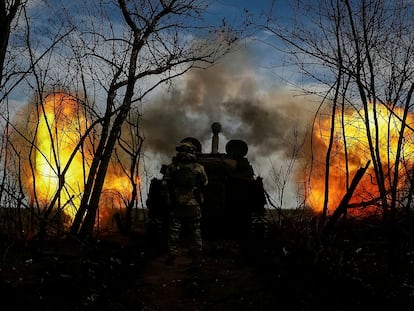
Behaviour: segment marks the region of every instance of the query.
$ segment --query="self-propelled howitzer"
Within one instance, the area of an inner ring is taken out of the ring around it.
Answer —
[[[201,227],[203,238],[208,240],[221,239],[243,240],[263,235],[266,199],[261,176],[256,178],[253,168],[246,156],[248,152],[248,146],[244,141],[236,139],[229,140],[225,147],[225,153],[219,153],[219,133],[221,129],[221,125],[216,122],[212,124],[212,147],[210,153],[203,153],[200,141],[193,137],[184,138],[181,142],[189,142],[195,146],[197,162],[203,165],[208,177],[208,185],[201,189],[203,198]],[[167,233],[168,209],[165,198],[169,195],[161,179],[154,178],[151,182],[147,203],[149,222],[149,227],[152,232],[165,237]]]

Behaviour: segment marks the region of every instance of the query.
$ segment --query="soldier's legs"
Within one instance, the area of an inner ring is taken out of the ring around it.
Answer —
[[[202,240],[200,222],[200,217],[196,216],[198,217],[192,217],[188,220],[187,224],[189,233],[189,243],[190,253],[193,258],[193,259],[198,260],[201,252],[202,250]]]
[[[166,261],[171,264],[174,262],[178,249],[178,244],[180,235],[181,227],[181,223],[179,219],[173,214],[170,215],[169,226],[169,232],[167,242],[168,253]]]

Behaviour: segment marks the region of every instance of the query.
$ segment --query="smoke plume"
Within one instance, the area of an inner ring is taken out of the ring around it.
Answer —
[[[220,143],[224,144],[231,139],[242,139],[249,145],[249,152],[247,156],[251,159],[258,157],[266,158],[276,153],[283,157],[290,153],[294,136],[300,140],[309,128],[310,115],[314,112],[313,104],[306,101],[305,97],[299,96],[289,89],[281,87],[269,87],[269,81],[262,81],[255,72],[260,70],[250,59],[248,54],[240,52],[205,70],[195,69],[179,80],[175,80],[174,85],[169,89],[155,97],[145,108],[143,114],[143,128],[146,139],[146,150],[155,154],[170,156],[174,151],[175,145],[182,139],[189,136],[197,138],[203,144],[203,152],[210,152],[211,131],[210,126],[213,122],[221,122],[222,128]],[[223,147],[220,151],[224,152]]]

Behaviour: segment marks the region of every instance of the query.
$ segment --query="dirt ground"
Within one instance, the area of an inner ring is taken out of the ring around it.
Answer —
[[[141,237],[114,237],[101,239],[87,245],[78,242],[56,241],[5,244],[1,251],[0,284],[1,310],[101,310],[289,310],[347,310],[354,308],[414,310],[414,282],[413,267],[414,253],[407,253],[406,266],[398,272],[391,272],[383,263],[382,247],[342,240],[340,245],[322,248],[311,239],[296,238],[292,239],[271,239],[258,243],[243,245],[234,241],[207,242],[203,256],[203,264],[199,270],[191,269],[191,260],[183,247],[174,266],[165,265],[163,251],[156,250]]]

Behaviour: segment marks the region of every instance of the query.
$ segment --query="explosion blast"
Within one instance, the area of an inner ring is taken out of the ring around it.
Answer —
[[[90,124],[81,106],[76,98],[70,95],[61,92],[48,94],[30,117],[35,128],[29,130],[33,136],[33,145],[27,155],[28,161],[23,164],[23,185],[29,195],[29,199],[32,205],[43,207],[48,206],[58,191],[60,182],[64,183],[56,204],[61,208],[73,219],[79,205],[93,156],[94,138],[88,137],[79,149],[77,146]],[[132,187],[129,179],[119,162],[111,161],[105,182],[100,207],[100,215],[101,223],[109,218],[117,211],[124,206],[126,201],[131,200]],[[64,172],[66,165],[68,169]]]
[[[346,192],[347,188],[358,169],[366,165],[371,158],[366,125],[363,111],[349,110],[343,116],[339,111],[335,117],[334,138],[330,160],[329,179],[329,192],[328,207],[331,212],[335,209]],[[396,161],[399,161],[398,180],[398,191],[402,193],[408,182],[408,172],[413,169],[414,135],[412,128],[414,121],[414,114],[410,113],[407,118],[403,141],[399,147],[398,139],[402,126],[403,109],[397,108],[393,109],[378,105],[375,109],[375,114],[378,124],[378,131],[376,131],[374,120],[374,110],[372,104],[369,108],[370,132],[374,146],[378,144],[382,167],[385,173],[385,185],[388,191],[393,181]],[[311,172],[307,171],[303,179],[310,177],[306,203],[317,211],[322,211],[323,205],[325,185],[325,160],[329,142],[331,123],[331,117],[327,115],[316,122],[313,134],[313,160]],[[379,190],[372,163],[358,185],[349,203],[354,206],[363,208],[347,209],[351,214],[362,215],[376,211],[379,203]],[[401,157],[397,160],[397,149],[401,150]]]

